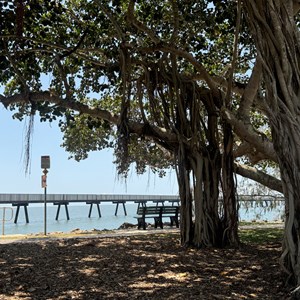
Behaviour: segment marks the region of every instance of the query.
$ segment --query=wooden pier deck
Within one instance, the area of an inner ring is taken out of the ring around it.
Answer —
[[[133,195],[111,194],[46,194],[46,204],[51,203],[57,206],[56,220],[58,219],[61,206],[65,206],[65,210],[67,219],[70,219],[68,208],[69,203],[79,203],[81,202],[90,205],[90,208],[88,217],[91,217],[92,210],[94,203],[97,207],[99,217],[101,217],[100,203],[111,203],[116,205],[115,216],[117,216],[120,203],[123,207],[124,214],[127,215],[125,204],[128,202],[132,202],[138,205],[137,209],[141,206],[146,206],[148,202],[156,203],[156,205],[162,205],[166,202],[172,203],[172,205],[178,205],[180,200],[178,195]],[[17,208],[15,216],[14,223],[17,223],[21,206],[24,208],[26,223],[29,223],[28,206],[33,203],[45,203],[45,194],[0,194],[0,205],[10,204]]]

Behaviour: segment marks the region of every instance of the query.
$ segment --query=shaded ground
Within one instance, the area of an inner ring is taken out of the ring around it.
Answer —
[[[42,240],[31,242],[0,244],[0,299],[150,299],[252,299],[277,300],[288,299],[282,285],[278,260],[281,245],[277,241],[266,244],[243,246],[240,250],[228,249],[185,249],[180,246],[178,233],[168,233],[137,236],[97,237],[85,239],[73,239]]]

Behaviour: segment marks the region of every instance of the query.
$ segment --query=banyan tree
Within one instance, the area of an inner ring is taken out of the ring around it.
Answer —
[[[6,86],[5,96],[0,97],[5,106],[19,107],[18,117],[40,113],[41,119],[46,121],[63,115],[60,125],[65,134],[65,147],[80,158],[86,151],[111,146],[115,148],[117,167],[120,173],[126,174],[130,162],[137,161],[141,170],[146,161],[151,167],[164,166],[166,162],[176,167],[181,203],[181,231],[182,243],[186,245],[211,246],[238,245],[237,208],[233,175],[233,136],[231,127],[219,112],[224,104],[229,110],[232,104],[232,91],[227,87],[233,84],[234,67],[229,70],[229,76],[223,84],[213,80],[211,74],[220,72],[227,60],[236,64],[237,41],[234,37],[236,23],[240,22],[238,17],[230,21],[221,9],[217,18],[228,24],[226,36],[219,40],[215,38],[217,30],[225,34],[224,24],[210,28],[215,21],[214,13],[204,0],[196,3],[170,1],[142,2],[128,1],[99,1],[92,3],[85,1],[44,2],[36,0],[29,3],[20,1],[14,6],[3,5],[1,21],[4,25],[1,29],[1,65],[3,70],[1,80]],[[50,83],[45,90],[40,78],[47,75],[51,77]],[[72,135],[77,129],[80,133],[75,144]],[[90,137],[84,140],[83,133],[90,129]],[[232,4],[230,11],[236,13]],[[229,45],[222,44],[226,38]]]
[[[17,118],[39,114],[42,122],[59,118],[64,137],[64,147],[77,159],[86,158],[88,151],[111,147],[115,150],[117,170],[126,176],[130,163],[135,162],[139,173],[148,166],[155,171],[167,166],[176,167],[181,205],[181,240],[183,245],[212,246],[239,245],[237,230],[238,220],[234,173],[242,174],[286,194],[288,213],[283,263],[291,278],[299,284],[298,183],[299,140],[298,111],[299,74],[298,69],[298,30],[294,15],[297,11],[296,2],[274,0],[262,1],[195,1],[137,1],[131,0],[109,1],[21,1],[11,4],[7,1],[0,1],[0,44],[0,81],[5,90],[0,97],[0,101],[8,108],[15,109]],[[283,181],[266,175],[263,168],[258,171],[252,167],[266,161],[279,164]]]

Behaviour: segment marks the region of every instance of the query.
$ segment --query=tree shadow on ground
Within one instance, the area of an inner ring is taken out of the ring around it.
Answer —
[[[280,269],[278,263],[281,245],[275,242],[267,245],[245,245],[238,250],[234,249],[188,249],[180,247],[178,234],[135,236],[109,238],[67,239],[0,245],[0,299],[132,299],[263,299],[268,300],[285,299],[286,292],[282,288]]]

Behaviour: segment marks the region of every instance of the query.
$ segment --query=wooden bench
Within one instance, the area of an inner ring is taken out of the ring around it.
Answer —
[[[178,206],[147,206],[143,207],[139,207],[137,212],[138,228],[139,230],[142,226],[145,231],[146,227],[146,223],[145,219],[148,218],[154,218],[154,225],[156,229],[159,225],[162,229],[163,227],[163,223],[162,219],[165,217],[170,217],[170,225],[173,226],[175,222],[177,229],[179,226],[179,219],[180,207]]]

